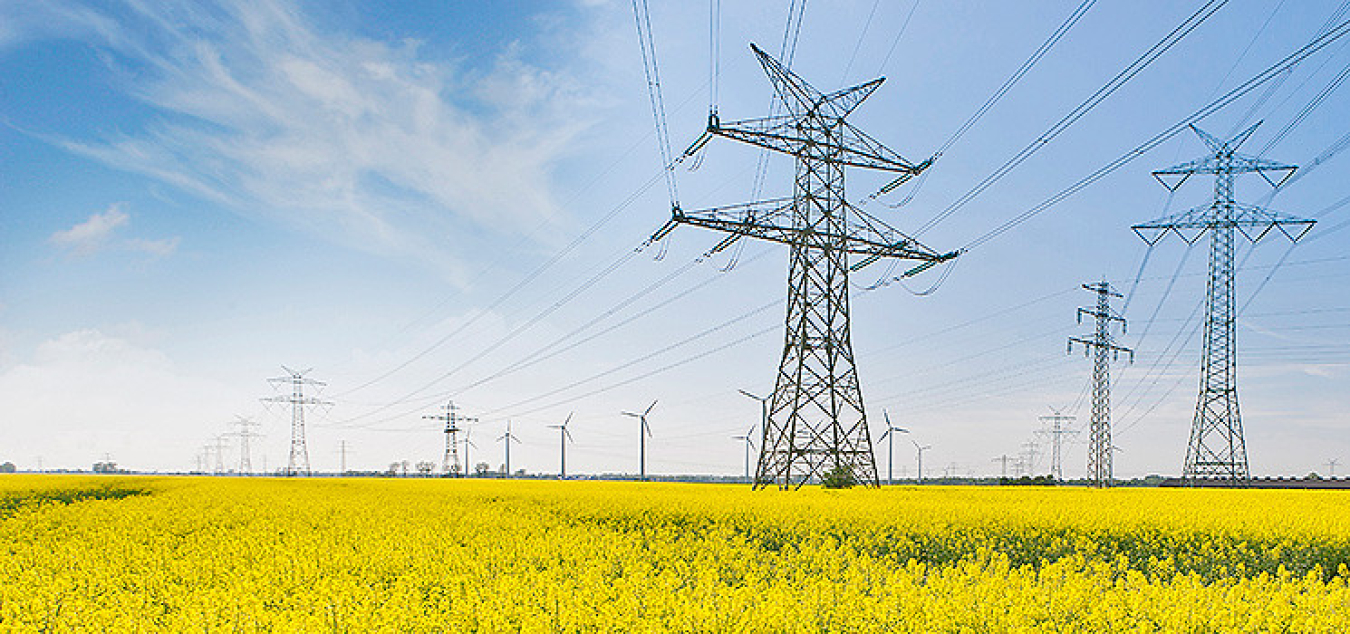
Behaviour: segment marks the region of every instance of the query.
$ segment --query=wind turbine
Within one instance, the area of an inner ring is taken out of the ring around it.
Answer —
[[[653,400],[653,403],[640,414],[629,412],[620,412],[624,415],[636,418],[640,421],[639,429],[640,447],[639,457],[640,467],[640,480],[645,480],[645,441],[646,437],[652,435],[646,417],[658,402]]]
[[[751,479],[750,464],[750,456],[754,446],[753,439],[754,425],[744,435],[732,436],[733,439],[745,442],[745,477],[748,482]]]
[[[467,426],[464,430],[464,447],[465,463],[464,476],[468,478],[471,473],[470,466],[471,465],[469,447],[471,446],[476,447],[476,443],[473,443],[470,439],[470,430]]]
[[[922,485],[922,460],[923,452],[932,448],[932,446],[921,446],[911,438],[911,441],[914,445],[917,451],[918,456],[917,461],[918,472],[917,483]]]
[[[893,484],[893,441],[896,432],[908,434],[908,429],[893,426],[891,422],[887,411],[883,408],[883,415],[887,426],[886,430],[880,438],[886,438],[888,443],[888,461],[887,482],[888,486]]]
[[[739,393],[759,402],[761,407],[761,418],[760,425],[761,433],[767,429],[768,417],[768,408],[772,395],[765,397],[760,397],[750,392],[743,389],[738,389]],[[752,425],[751,431],[752,433],[754,428]]]
[[[521,441],[511,433],[511,422],[508,420],[505,433],[496,440],[500,441],[505,441],[505,462],[506,474],[509,479],[512,473],[510,463],[510,447],[512,442],[520,443]]]
[[[574,413],[570,413],[562,425],[549,425],[548,428],[560,429],[560,479],[566,479],[566,468],[565,451],[567,442],[572,441],[574,442],[567,428]]]

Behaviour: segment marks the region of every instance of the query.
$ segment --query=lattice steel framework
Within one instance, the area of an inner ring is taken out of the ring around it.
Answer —
[[[1253,125],[1226,142],[1192,126],[1212,155],[1152,173],[1163,186],[1173,192],[1193,174],[1211,174],[1216,177],[1213,202],[1181,213],[1132,227],[1138,235],[1152,246],[1170,231],[1191,244],[1207,233],[1211,237],[1199,393],[1182,478],[1191,486],[1205,479],[1244,485],[1251,478],[1237,396],[1236,294],[1234,260],[1236,233],[1255,243],[1274,229],[1296,242],[1312,228],[1316,221],[1294,217],[1234,201],[1234,182],[1236,174],[1257,173],[1276,189],[1294,173],[1295,166],[1237,153],[1237,149],[1250,137],[1260,123]],[[1277,181],[1271,175],[1280,175]]]
[[[1080,324],[1084,315],[1095,318],[1095,331],[1092,339],[1072,337],[1068,339],[1068,350],[1072,353],[1073,343],[1082,344],[1085,354],[1093,353],[1092,396],[1092,415],[1089,427],[1088,467],[1087,477],[1093,487],[1110,487],[1113,479],[1110,403],[1110,380],[1109,363],[1111,359],[1118,359],[1120,352],[1126,352],[1133,362],[1133,350],[1117,345],[1111,331],[1111,323],[1119,323],[1123,334],[1127,322],[1110,307],[1110,299],[1124,297],[1111,287],[1106,280],[1097,283],[1081,285],[1084,289],[1097,294],[1096,306],[1092,308],[1078,308],[1077,319]]]
[[[304,395],[304,386],[323,387],[325,383],[304,377],[311,369],[298,371],[282,366],[288,376],[268,379],[274,386],[288,384],[292,387],[291,394],[260,399],[264,402],[290,404],[292,408],[292,424],[291,443],[286,475],[310,474],[311,470],[306,441],[304,414],[305,406],[331,405],[331,402]]]
[[[460,407],[450,400],[446,405],[442,406],[442,412],[437,414],[423,415],[424,419],[435,420],[445,423],[444,431],[445,435],[445,444],[442,467],[443,473],[454,476],[462,475],[469,468],[466,463],[461,471],[458,453],[458,447],[457,434],[465,429],[458,424],[476,422],[477,418],[463,416],[459,414]]]
[[[709,252],[719,252],[746,236],[790,245],[785,344],[767,417],[753,487],[795,488],[831,472],[846,470],[854,482],[879,487],[873,449],[851,344],[848,275],[885,257],[919,262],[903,274],[909,277],[959,254],[938,254],[846,202],[844,167],[859,167],[898,174],[886,188],[887,192],[927,168],[931,160],[913,164],[845,121],[845,117],[880,86],[882,78],[824,95],[753,44],[752,49],[786,107],[785,115],[723,123],[711,115],[707,131],[689,150],[693,152],[717,135],[789,155],[796,161],[793,197],[690,212],[674,207],[672,220],[652,237],[659,240],[681,223],[730,234]],[[850,266],[849,255],[862,258]]]

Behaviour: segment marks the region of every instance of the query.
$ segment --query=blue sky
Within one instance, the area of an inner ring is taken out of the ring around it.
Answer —
[[[474,455],[501,462],[500,435],[508,418],[522,441],[511,462],[534,472],[556,470],[556,422],[575,411],[571,471],[634,472],[637,430],[620,413],[657,400],[648,464],[656,473],[740,473],[743,449],[734,441],[759,415],[737,388],[766,393],[779,353],[786,252],[749,243],[729,271],[730,253],[693,263],[718,238],[680,228],[662,259],[633,251],[668,215],[631,5],[624,2],[374,3],[0,2],[0,404],[0,458],[27,467],[85,467],[106,453],[131,468],[181,470],[238,414],[263,422],[254,464],[282,465],[289,438],[289,413],[260,406],[282,364],[313,369],[333,407],[311,413],[308,439],[315,469],[335,469],[339,439],[352,443],[352,467],[439,459],[443,438],[423,416],[450,397],[478,418]],[[929,473],[996,474],[996,456],[1020,452],[1053,406],[1086,418],[1087,359],[1063,354],[1077,307],[1093,300],[1078,285],[1104,276],[1126,291],[1134,366],[1114,366],[1119,476],[1178,472],[1191,422],[1199,352],[1194,311],[1204,292],[1205,246],[1166,240],[1150,252],[1128,227],[1206,201],[1212,183],[1195,179],[1170,199],[1147,172],[1202,155],[1203,144],[1183,133],[962,257],[953,268],[854,296],[854,338],[866,400],[878,434],[882,408],[926,445]],[[1347,133],[1348,96],[1334,80],[1350,63],[1348,41],[1341,41],[1200,123],[1221,137],[1247,121],[1264,121],[1245,149],[1312,168],[1268,202],[1279,211],[1318,218],[1319,226],[1296,248],[1272,238],[1240,253],[1240,395],[1254,473],[1303,474],[1350,455],[1347,378],[1350,360],[1345,165],[1334,144]],[[915,161],[932,154],[1080,4],[813,0],[807,3],[792,68],[825,91],[884,75],[888,81],[852,116],[855,124]],[[1232,1],[1015,170],[919,236],[936,250],[957,249],[1069,186],[1307,43],[1339,8],[1340,3]],[[869,209],[903,231],[923,226],[1037,137],[1203,4],[1101,1],[937,162],[916,193],[911,183]],[[709,103],[708,7],[694,3],[657,3],[650,8],[672,144],[681,149],[703,129]],[[772,93],[747,44],[780,51],[789,3],[723,3],[717,108],[726,120],[766,115]],[[758,152],[717,139],[694,170],[677,169],[681,205],[689,210],[750,199]],[[791,162],[772,157],[762,194],[789,193]],[[855,201],[885,183],[882,175],[850,171],[847,185]],[[1264,202],[1270,187],[1252,176],[1239,180],[1238,199]],[[1084,473],[1083,435],[1064,449],[1067,475]],[[913,474],[913,451],[896,451],[896,474]],[[880,266],[858,273],[859,287],[877,281]],[[1328,86],[1335,86],[1304,118],[1298,113]]]

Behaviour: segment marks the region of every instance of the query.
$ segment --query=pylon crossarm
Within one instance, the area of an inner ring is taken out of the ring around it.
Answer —
[[[749,119],[717,124],[709,128],[709,133],[796,157],[809,146],[818,145],[820,140],[801,136],[799,127],[800,119],[789,116],[766,117],[768,118]],[[838,135],[833,148],[836,153],[831,158],[831,162],[847,166],[911,175],[916,175],[931,164],[931,159],[916,165],[846,122],[842,122],[838,129]]]
[[[751,237],[790,245],[801,242],[805,232],[793,224],[793,203],[789,198],[691,212],[678,211],[673,217],[673,222],[715,230],[741,237]],[[835,236],[818,231],[813,234],[828,242],[837,237],[846,243],[844,251],[854,255],[882,257],[938,263],[958,257],[956,252],[940,254],[916,242],[904,234],[869,216],[855,214],[861,221],[850,218],[844,236]]]
[[[1211,156],[1179,164],[1165,169],[1152,171],[1153,176],[1170,190],[1174,190],[1191,175],[1195,174],[1248,173],[1260,173],[1273,186],[1278,187],[1296,170],[1296,166],[1277,162],[1266,159],[1239,154],[1221,156]],[[1269,172],[1285,172],[1284,176],[1277,182],[1265,175]],[[1182,177],[1174,184],[1169,185],[1165,179],[1168,175]]]
[[[1277,229],[1292,241],[1298,241],[1315,225],[1316,221],[1292,216],[1252,205],[1233,203],[1230,212],[1213,203],[1210,203],[1150,222],[1133,225],[1132,230],[1149,244],[1154,244],[1169,231],[1175,233],[1188,243],[1193,243],[1205,230],[1217,228],[1236,228],[1246,237],[1254,242],[1258,241],[1273,229]]]

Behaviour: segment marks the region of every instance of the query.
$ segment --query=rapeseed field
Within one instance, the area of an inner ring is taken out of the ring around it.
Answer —
[[[745,486],[540,481],[7,476],[0,479],[0,631],[403,632],[1350,632],[1350,497],[1335,491],[896,487],[879,490],[752,492]]]

